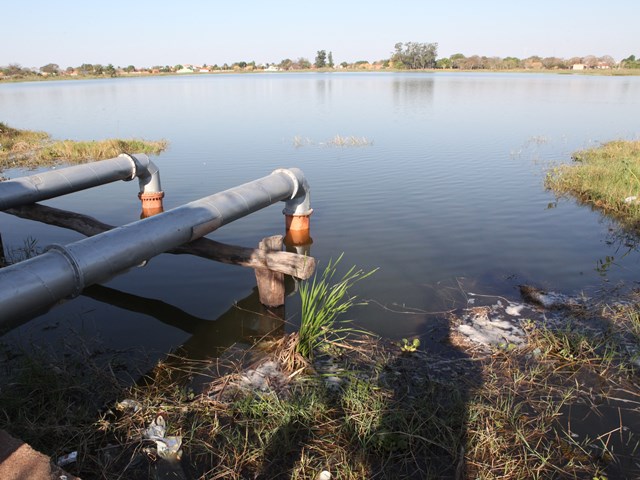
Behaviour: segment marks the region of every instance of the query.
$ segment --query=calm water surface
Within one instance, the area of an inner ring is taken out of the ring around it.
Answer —
[[[640,131],[640,77],[597,77],[529,74],[332,74],[233,75],[119,79],[0,85],[0,120],[18,128],[46,130],[56,138],[85,139],[132,137],[169,140],[170,148],[154,160],[160,168],[167,209],[263,176],[280,167],[300,167],[306,175],[312,188],[312,254],[322,265],[344,252],[344,266],[381,269],[357,289],[358,296],[375,302],[354,312],[359,324],[391,338],[419,335],[428,340],[443,316],[425,314],[461,306],[462,291],[517,298],[517,284],[528,283],[568,293],[599,289],[603,283],[636,282],[640,257],[599,214],[570,200],[558,200],[543,188],[544,174],[550,164],[570,161],[571,152],[612,139],[637,139]],[[45,336],[55,340],[58,325],[68,325],[82,333],[96,335],[115,348],[143,347],[149,351],[166,352],[184,343],[199,343],[198,350],[224,346],[264,327],[256,316],[241,315],[231,306],[237,301],[250,310],[255,306],[253,271],[185,256],[162,255],[99,288],[64,304],[9,334],[15,337]],[[85,213],[111,224],[124,224],[138,219],[137,184],[120,182],[45,202],[52,206]],[[209,237],[225,242],[254,247],[262,237],[283,232],[282,205],[275,205],[218,230]],[[0,229],[6,249],[18,249],[29,236],[42,246],[79,240],[79,234],[0,214]],[[358,147],[338,147],[326,144],[336,135],[364,137],[371,143]],[[293,296],[288,300],[286,316],[295,324],[298,306]],[[616,260],[604,273],[596,267],[608,256]],[[4,175],[16,177],[26,172],[10,171]]]

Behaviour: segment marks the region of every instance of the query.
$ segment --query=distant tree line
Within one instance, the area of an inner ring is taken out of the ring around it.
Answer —
[[[217,65],[189,65],[185,64],[144,67],[129,65],[125,67],[86,63],[76,67],[68,67],[63,70],[58,64],[50,63],[37,69],[21,67],[18,63],[0,67],[0,78],[21,78],[67,76],[113,77],[134,74],[186,73],[196,72],[276,70],[341,69],[370,70],[396,69],[403,70],[437,69],[466,70],[511,70],[515,69],[540,70],[556,70],[577,68],[586,69],[604,69],[617,68],[640,69],[640,61],[634,54],[618,62],[608,55],[598,57],[592,55],[568,58],[531,56],[523,59],[511,56],[502,58],[475,55],[467,56],[459,52],[448,57],[438,58],[438,43],[400,42],[395,44],[389,58],[376,61],[359,60],[354,62],[342,62],[336,66],[332,51],[318,50],[313,63],[305,57],[299,57],[294,60],[286,58],[277,63],[258,64],[254,61],[240,61],[229,64]]]

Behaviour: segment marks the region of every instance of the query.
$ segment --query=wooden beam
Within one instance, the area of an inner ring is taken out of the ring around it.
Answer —
[[[204,237],[166,252],[173,254],[188,254],[223,263],[253,268],[265,269],[303,279],[309,279],[315,270],[316,263],[314,258],[283,251],[269,251],[230,245],[218,242]],[[73,212],[58,209],[38,204],[32,204],[4,210],[4,212],[19,217],[73,230],[87,236],[92,236],[112,229],[116,227],[101,222],[92,217]]]

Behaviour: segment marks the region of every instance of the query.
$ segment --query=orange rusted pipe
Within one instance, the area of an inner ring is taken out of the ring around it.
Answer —
[[[312,209],[309,209],[307,213],[303,214],[285,214],[286,228],[286,233],[284,241],[287,246],[304,246],[309,245],[313,242],[310,236],[310,217],[313,211]]]
[[[164,211],[163,206],[162,200],[164,196],[164,192],[160,191],[161,192],[152,192],[146,193],[142,192],[138,194],[138,196],[142,203],[142,211],[140,217],[141,219],[156,215]]]

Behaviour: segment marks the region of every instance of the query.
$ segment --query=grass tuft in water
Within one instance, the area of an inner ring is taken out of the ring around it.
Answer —
[[[373,145],[373,141],[366,138],[367,137],[349,136],[344,136],[337,133],[335,136],[325,141],[317,143],[307,137],[295,136],[293,139],[293,143],[294,147],[298,148],[306,146],[313,146],[315,145],[331,147],[364,147]]]
[[[353,330],[345,327],[336,328],[336,323],[339,317],[355,305],[361,305],[365,303],[356,303],[356,296],[350,295],[349,290],[355,284],[373,274],[376,270],[366,272],[353,266],[339,280],[335,281],[338,265],[344,255],[340,255],[336,261],[330,260],[320,279],[316,274],[310,282],[306,281],[301,283],[299,291],[302,303],[301,312],[301,323],[299,331],[297,351],[306,358],[312,358],[315,350],[319,347],[327,335],[339,336]]]

